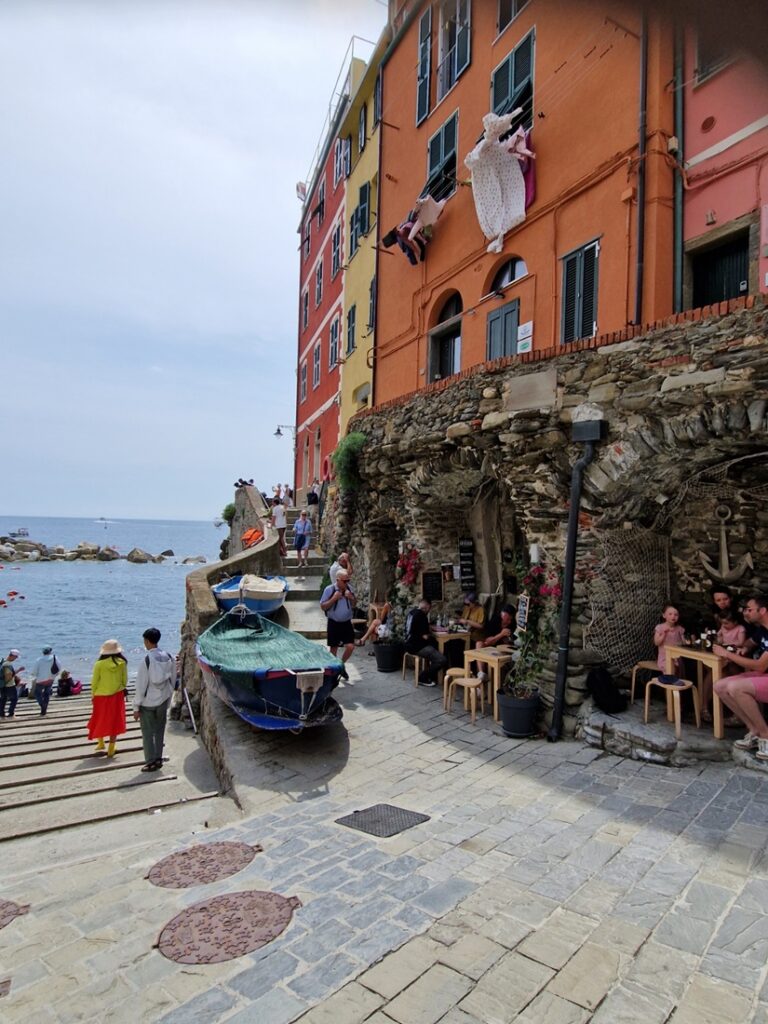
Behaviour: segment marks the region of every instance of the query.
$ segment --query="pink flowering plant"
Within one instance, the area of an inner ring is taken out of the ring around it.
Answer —
[[[413,587],[417,581],[422,565],[418,549],[413,546],[405,549],[398,559],[396,566],[396,578],[400,584],[405,587]]]
[[[520,582],[520,595],[528,596],[529,606],[528,617],[525,632],[521,633],[519,655],[502,688],[506,693],[518,697],[528,697],[537,691],[540,672],[550,655],[562,596],[562,578],[559,570],[539,563],[526,568],[518,567],[518,578]]]

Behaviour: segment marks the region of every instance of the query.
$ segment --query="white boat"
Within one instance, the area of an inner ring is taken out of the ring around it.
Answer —
[[[253,574],[234,577],[212,586],[213,593],[220,607],[224,610],[230,610],[238,605],[245,605],[248,610],[257,612],[263,615],[272,615],[283,606],[289,587],[285,577],[277,575],[264,577]]]
[[[29,533],[28,528],[20,527],[16,530],[10,532],[9,536],[13,538],[22,538],[29,537]]]

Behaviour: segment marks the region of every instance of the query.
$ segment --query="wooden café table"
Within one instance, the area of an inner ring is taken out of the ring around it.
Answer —
[[[723,714],[723,705],[714,689],[714,683],[723,677],[723,669],[728,660],[717,656],[710,650],[695,647],[670,645],[664,648],[666,659],[666,674],[674,674],[673,664],[676,659],[683,658],[695,661],[700,665],[708,668],[712,671],[713,693],[713,725],[715,738],[724,739]],[[699,669],[698,678],[699,693],[701,697],[701,669]]]
[[[465,676],[470,676],[470,664],[474,662],[488,666],[489,683],[492,689],[494,721],[499,721],[497,694],[501,681],[501,668],[511,662],[512,658],[508,648],[504,650],[492,647],[465,650],[464,661]]]
[[[439,651],[444,654],[446,644],[457,641],[462,641],[465,651],[469,648],[471,635],[469,630],[459,630],[451,632],[450,630],[442,629],[437,630],[433,629],[431,634],[437,643]]]

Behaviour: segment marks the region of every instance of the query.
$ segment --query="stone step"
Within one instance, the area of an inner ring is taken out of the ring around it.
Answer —
[[[283,606],[288,616],[288,628],[303,635],[309,639],[325,639],[327,632],[327,620],[317,601],[297,600]]]
[[[299,600],[319,600],[321,592],[321,577],[316,576],[311,578],[293,578],[290,585],[290,590],[286,596],[286,600],[292,602]]]
[[[302,569],[302,574],[308,577],[316,577],[319,581],[323,577],[325,569],[325,562],[322,564],[311,564],[307,567]],[[289,580],[296,577],[299,573],[299,568],[296,564],[288,566],[284,566],[282,573]]]

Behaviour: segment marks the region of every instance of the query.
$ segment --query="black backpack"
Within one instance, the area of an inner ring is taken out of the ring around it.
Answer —
[[[607,714],[617,714],[626,710],[628,702],[625,694],[619,690],[610,674],[604,666],[596,666],[591,668],[587,676],[586,686],[596,707]]]

